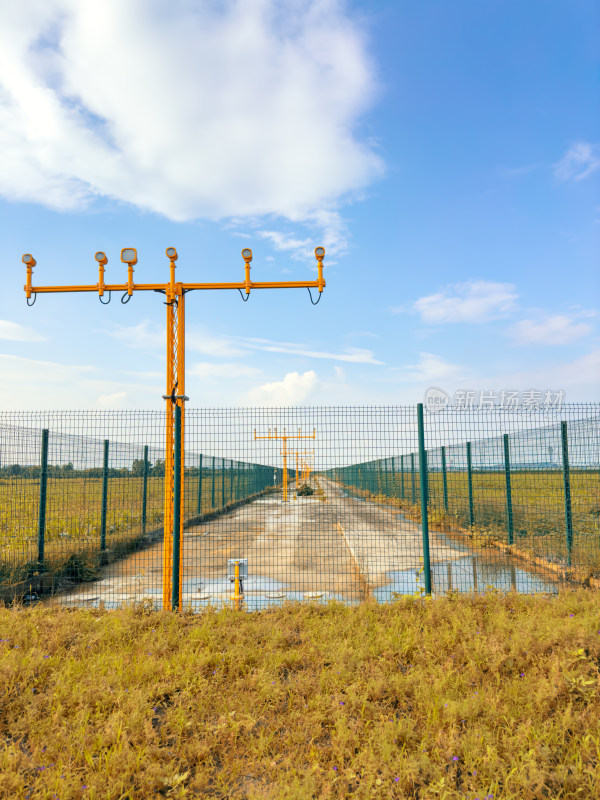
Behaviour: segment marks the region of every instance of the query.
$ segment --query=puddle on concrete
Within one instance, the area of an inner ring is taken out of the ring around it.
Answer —
[[[558,594],[558,587],[555,582],[543,579],[515,565],[503,565],[480,561],[474,556],[468,556],[463,559],[447,562],[437,563],[431,566],[432,578],[432,594],[444,594],[449,591],[484,593],[487,589],[494,588],[503,592],[515,591],[519,593],[541,593]],[[415,568],[401,571],[392,571],[387,574],[389,583],[374,590],[373,595],[378,602],[383,603],[392,601],[395,594],[417,594],[420,587],[425,588],[422,575],[417,579]]]

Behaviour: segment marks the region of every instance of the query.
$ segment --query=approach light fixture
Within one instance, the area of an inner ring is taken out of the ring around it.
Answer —
[[[99,264],[100,266],[104,266],[107,264],[108,260],[105,253],[101,251],[99,251],[95,253],[95,259]]]
[[[324,257],[325,253],[325,249],[322,247],[317,247],[314,252],[316,257],[318,261],[321,261]]]
[[[37,264],[35,260],[31,254],[24,254],[22,257],[22,262],[28,266],[29,267],[33,267]]]
[[[134,248],[123,248],[121,251],[121,261],[131,266],[137,265],[137,250]]]
[[[252,259],[252,250],[249,248],[244,248],[241,253],[244,260],[248,263],[253,260]]]
[[[176,249],[173,247],[168,247],[166,250],[166,254],[168,258],[172,261],[176,261],[178,259],[178,255]]]

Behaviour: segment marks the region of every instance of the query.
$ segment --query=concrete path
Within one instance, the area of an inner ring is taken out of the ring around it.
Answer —
[[[283,503],[281,493],[265,495],[253,502],[185,530],[182,545],[183,580],[182,603],[194,607],[229,601],[233,588],[227,577],[227,559],[243,558],[248,560],[248,577],[244,582],[245,606],[252,609],[287,600],[326,600],[334,598],[354,604],[371,596],[379,600],[390,599],[393,591],[414,592],[417,586],[415,571],[420,568],[423,551],[420,525],[405,519],[398,509],[349,496],[330,480],[319,478],[311,481],[315,495],[293,499],[293,488],[288,503]],[[150,598],[160,606],[162,593],[162,547],[162,542],[107,566],[101,580],[78,586],[55,599],[61,603],[117,605],[125,601]],[[453,580],[463,586],[462,571],[468,570],[477,589],[477,570],[486,567],[467,548],[452,544],[442,536],[430,531],[430,550],[432,573],[442,575],[451,588]],[[512,584],[516,580],[513,567]]]

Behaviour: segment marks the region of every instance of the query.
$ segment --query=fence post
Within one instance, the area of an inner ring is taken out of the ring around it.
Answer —
[[[424,434],[423,403],[418,403],[417,408],[418,434],[419,456],[420,486],[421,520],[423,547],[423,564],[425,580],[425,588],[426,594],[430,595],[432,591],[431,578],[428,521],[428,490],[427,467],[427,454],[425,448]]]
[[[395,457],[392,457],[391,462],[392,477],[393,493],[394,498],[398,497],[397,496],[396,476],[395,471]]]
[[[221,460],[221,503],[222,507],[225,507],[225,460],[223,457]]]
[[[444,509],[447,514],[448,512],[448,495],[447,476],[446,455],[445,446],[441,446],[441,459],[442,471],[443,493]]]
[[[383,460],[383,464],[385,465],[385,493],[386,497],[389,497],[389,467],[388,460],[387,458]]]
[[[415,464],[414,453],[410,453],[411,471],[411,500],[413,505],[417,504],[416,503],[416,497],[415,474]]]
[[[567,566],[571,567],[573,537],[571,495],[569,459],[568,452],[568,445],[567,422],[562,420],[561,425],[562,455],[564,495],[566,528],[567,548]]]
[[[38,516],[38,561],[40,572],[43,568],[44,562],[45,529],[46,515],[47,485],[48,463],[48,445],[49,429],[42,429],[41,449],[40,470],[39,503]]]
[[[473,488],[472,485],[472,466],[471,445],[470,441],[466,443],[467,467],[468,493],[469,513],[469,525],[471,528],[474,524]]]
[[[108,467],[109,445],[109,440],[104,440],[103,455],[103,466],[102,489],[101,523],[100,540],[100,550],[105,552],[106,546],[106,532],[107,514],[108,492]]]
[[[405,469],[404,464],[404,455],[401,455],[401,498],[405,500],[405,477],[404,473]]]
[[[181,405],[175,405],[174,412],[174,436],[173,487],[173,527],[172,572],[172,598],[171,607],[173,611],[178,611],[180,602],[179,591],[180,556],[180,518],[181,494]]]
[[[199,468],[198,489],[197,510],[197,514],[200,515],[202,510],[202,469],[203,457],[200,453],[199,460]]]
[[[215,506],[215,455],[212,458],[212,473],[211,496],[211,510],[214,510]]]
[[[145,535],[147,523],[147,492],[148,470],[148,446],[144,446],[144,454],[143,477],[142,517],[142,533]]]
[[[513,514],[511,488],[509,450],[509,434],[503,434],[504,450],[505,481],[506,489],[507,526],[508,530],[508,543],[513,545]]]

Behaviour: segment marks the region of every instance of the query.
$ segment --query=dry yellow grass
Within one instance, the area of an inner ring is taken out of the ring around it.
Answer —
[[[490,594],[432,599],[406,598],[385,606],[291,606],[253,614],[230,611],[177,615],[141,607],[112,612],[43,607],[0,609],[0,796],[4,798],[114,800],[158,798],[388,798],[525,800],[600,797],[600,619],[597,595],[581,589],[561,592],[558,598]]]

